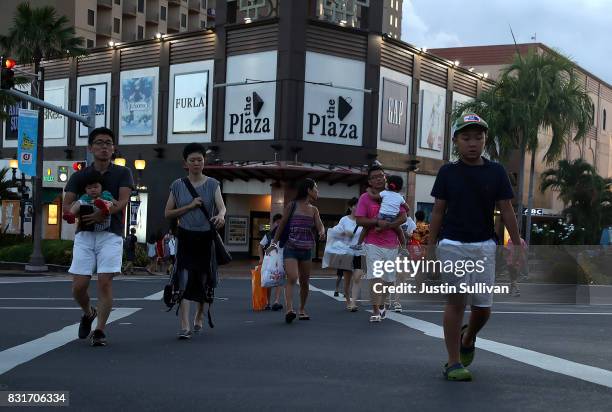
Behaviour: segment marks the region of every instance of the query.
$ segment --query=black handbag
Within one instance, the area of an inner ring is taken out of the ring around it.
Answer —
[[[215,251],[216,261],[217,265],[224,265],[229,263],[232,261],[232,257],[230,253],[225,246],[221,237],[214,225],[211,221],[210,215],[207,210],[203,203],[200,209],[201,209],[209,223],[213,232],[213,242]],[[182,180],[190,193],[194,199],[199,196],[195,189],[187,177],[184,177]]]

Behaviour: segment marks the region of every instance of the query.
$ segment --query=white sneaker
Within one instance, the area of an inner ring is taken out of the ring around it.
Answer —
[[[393,311],[397,313],[402,313],[402,305],[398,302],[394,302],[393,307]]]
[[[373,323],[381,322],[381,316],[379,315],[374,315],[370,316],[370,322],[375,322]]]

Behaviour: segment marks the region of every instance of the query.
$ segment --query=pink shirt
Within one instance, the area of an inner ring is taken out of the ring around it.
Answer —
[[[386,248],[394,248],[399,246],[399,241],[394,229],[386,229],[380,232],[376,232],[373,226],[368,232],[364,240],[364,243]],[[381,205],[370,197],[366,192],[360,196],[355,213],[355,217],[377,218]],[[400,209],[400,213],[409,211],[403,204]]]

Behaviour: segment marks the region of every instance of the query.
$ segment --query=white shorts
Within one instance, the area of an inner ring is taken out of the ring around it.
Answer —
[[[122,237],[107,231],[101,232],[81,231],[75,235],[72,262],[69,273],[76,275],[81,275],[90,276],[95,273],[98,274],[113,274],[121,272],[123,249],[123,241]]]
[[[495,271],[496,245],[495,241],[491,239],[483,242],[466,243],[445,239],[439,242],[437,250],[438,261],[441,261],[443,266],[449,262],[453,262],[455,269],[453,272],[442,272],[442,281],[459,289],[461,284],[471,288],[478,284],[489,286],[493,286],[495,282]],[[468,300],[467,304],[480,307],[491,307],[493,300],[493,293],[472,293],[468,295]],[[473,270],[468,270],[464,267],[465,263],[456,264],[461,261],[466,262],[474,262]]]
[[[365,270],[366,274],[366,279],[376,279],[391,283],[395,282],[396,276],[395,264],[392,270],[387,271],[382,268],[385,261],[390,261],[395,262],[398,255],[398,248],[385,248],[370,244],[364,244],[366,266]],[[375,273],[382,270],[383,273]]]

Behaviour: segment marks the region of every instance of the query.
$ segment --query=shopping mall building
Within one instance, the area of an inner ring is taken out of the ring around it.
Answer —
[[[171,181],[184,175],[181,153],[186,142],[203,142],[209,150],[205,173],[220,180],[227,209],[225,239],[237,256],[256,255],[256,246],[273,213],[280,212],[295,193],[295,183],[306,176],[317,180],[320,189],[319,210],[326,226],[333,224],[346,212],[346,201],[364,190],[366,166],[378,159],[389,173],[402,176],[407,184],[407,199],[413,210],[431,210],[433,200],[429,194],[439,167],[450,159],[450,114],[454,106],[493,84],[482,75],[390,37],[383,27],[384,0],[355,1],[351,14],[321,1],[280,0],[269,2],[237,2],[217,1],[216,28],[92,49],[88,57],[45,62],[45,100],[77,112],[86,113],[89,88],[96,89],[96,124],[108,126],[118,133],[117,157],[126,160],[138,183],[138,192],[132,199],[125,226],[137,226],[139,240],[167,228],[163,213]],[[44,233],[47,238],[73,238],[75,228],[60,219],[64,173],[72,174],[72,164],[86,157],[87,129],[66,118],[46,112],[44,130]],[[2,129],[2,157],[6,159],[15,155],[16,135],[9,119]],[[136,171],[133,164],[136,159],[146,160],[145,170]]]

